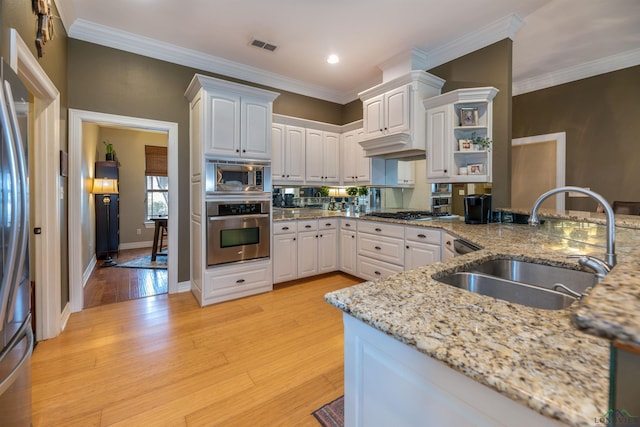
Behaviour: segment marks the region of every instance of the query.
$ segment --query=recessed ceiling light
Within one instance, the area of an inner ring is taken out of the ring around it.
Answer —
[[[327,62],[330,64],[336,64],[339,62],[339,58],[337,55],[333,54],[332,54],[327,57]]]

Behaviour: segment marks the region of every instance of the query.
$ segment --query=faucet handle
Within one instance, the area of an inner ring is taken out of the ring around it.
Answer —
[[[594,271],[599,280],[602,280],[611,270],[612,266],[606,262],[596,257],[588,255],[570,255],[566,258],[577,258],[580,265],[587,267]]]

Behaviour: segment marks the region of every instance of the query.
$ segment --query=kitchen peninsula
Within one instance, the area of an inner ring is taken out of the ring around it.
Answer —
[[[456,271],[471,263],[504,257],[578,269],[577,264],[565,257],[571,254],[601,255],[604,229],[593,224],[602,222],[603,216],[571,212],[549,215],[561,220],[559,226],[550,220],[540,229],[511,224],[468,225],[459,220],[438,220],[409,224],[441,230],[469,240],[483,247],[480,251],[327,294],[325,300],[345,312],[345,372],[346,420],[350,425],[376,425],[394,417],[395,423],[427,416],[435,423],[478,423],[484,425],[508,425],[528,421],[536,424],[585,426],[594,424],[609,409],[609,341],[579,331],[572,322],[599,335],[639,348],[637,317],[631,296],[639,294],[640,286],[633,278],[640,269],[635,261],[640,251],[640,218],[616,216],[618,228],[617,247],[620,261],[616,267],[583,301],[563,310],[541,310],[483,296],[446,285],[433,278]],[[587,321],[590,312],[600,319],[598,308],[609,315],[606,325],[595,319]],[[301,213],[274,215],[275,221],[294,218]],[[430,391],[425,388],[425,382],[434,379],[436,383]],[[406,221],[376,220],[407,225]],[[402,420],[397,418],[398,413],[409,418]],[[418,371],[412,370],[415,361],[419,366]],[[316,211],[317,218],[326,214]],[[371,221],[365,217],[357,221]]]

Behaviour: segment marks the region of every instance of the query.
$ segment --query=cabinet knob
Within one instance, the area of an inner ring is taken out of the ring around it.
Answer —
[[[355,235],[352,235],[351,238],[354,239],[355,239]]]
[[[324,235],[320,234],[319,237],[322,238],[323,236]]]
[[[378,130],[381,132],[383,132],[383,129],[381,128]]]
[[[373,273],[379,276],[383,273],[380,273],[382,272],[376,271]]]
[[[291,175],[286,175],[287,178],[291,177],[289,176]]]
[[[238,153],[241,151],[238,149],[234,150]]]
[[[291,240],[296,241],[296,238],[295,237]]]
[[[246,149],[243,149],[242,152],[245,153],[246,153]]]
[[[286,176],[284,174],[280,177],[284,178]]]
[[[447,173],[447,169],[444,169],[444,173]]]
[[[406,249],[410,249],[410,245],[409,247],[407,244]]]

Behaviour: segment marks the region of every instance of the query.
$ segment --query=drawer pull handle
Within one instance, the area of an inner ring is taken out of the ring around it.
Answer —
[[[383,249],[382,248],[378,246],[375,246],[374,249],[379,250]]]
[[[379,228],[375,228],[376,233],[377,232],[381,232],[383,230]]]
[[[378,271],[375,271],[374,274],[380,276],[382,273]]]
[[[350,223],[346,223],[345,226],[345,227],[349,227],[352,225]]]
[[[305,225],[305,228],[311,228],[311,225]]]
[[[283,227],[282,226],[282,230],[289,230],[289,227],[285,227],[287,226]]]
[[[329,227],[333,224],[330,223],[326,223],[325,226]]]
[[[239,279],[235,282],[239,284],[246,282],[245,281],[245,279]]]
[[[427,237],[423,234],[418,234],[417,237],[420,238],[425,238]]]

